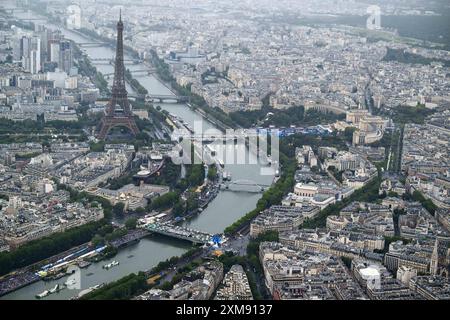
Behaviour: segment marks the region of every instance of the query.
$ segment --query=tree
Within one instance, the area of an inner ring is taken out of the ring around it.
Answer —
[[[183,202],[182,201],[178,201],[174,204],[172,211],[175,216],[180,216],[184,214],[185,212],[185,207]]]
[[[351,143],[353,140],[353,133],[355,132],[356,128],[354,127],[346,127],[344,133],[345,139],[349,142]]]
[[[145,211],[145,208],[141,207],[139,207],[134,210],[137,214],[141,214],[145,213],[146,209]]]
[[[399,197],[398,193],[397,193],[393,191],[389,191],[387,195],[390,197]]]
[[[96,246],[103,245],[104,243],[104,238],[102,237],[98,234],[96,234],[92,239],[91,241],[94,246]]]
[[[120,216],[124,214],[124,210],[125,204],[121,202],[118,202],[118,203],[114,205],[112,210],[114,215],[116,216]]]
[[[352,258],[345,257],[341,257],[341,259],[345,265],[348,269],[351,269]]]
[[[199,203],[197,194],[190,194],[186,202],[187,211],[191,211],[195,210],[199,207]]]
[[[211,165],[210,167],[209,165],[207,177],[210,181],[214,181],[217,177],[217,169],[215,165]]]
[[[137,222],[137,218],[132,217],[132,218],[127,219],[125,223],[125,227],[129,230],[137,229],[136,228]]]
[[[151,210],[164,210],[169,208],[173,206],[179,199],[179,193],[177,192],[169,192],[167,193],[152,200],[152,201],[149,206],[150,211]]]
[[[32,241],[11,252],[0,252],[0,276],[6,274],[15,269],[27,266],[69,249],[75,246],[80,245],[89,241],[93,238],[99,229],[105,225],[104,219],[96,222],[91,222],[81,226],[70,229],[64,232],[56,233],[52,234],[51,236]]]
[[[420,202],[425,209],[431,214],[434,215],[437,208],[437,207],[430,199],[426,199],[421,192],[416,190],[415,192],[414,190],[412,197],[414,201],[416,201]]]

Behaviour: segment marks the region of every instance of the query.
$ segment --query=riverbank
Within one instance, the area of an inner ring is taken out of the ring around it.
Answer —
[[[185,87],[179,85],[173,76],[170,71],[169,65],[162,59],[158,55],[154,50],[150,50],[150,57],[148,61],[156,70],[159,79],[162,80],[165,85],[170,87],[172,91],[175,91],[177,95],[184,96],[189,96],[191,100],[189,106],[193,110],[212,122],[222,130],[224,131],[231,128],[240,128],[229,116],[219,109],[216,110],[208,106],[204,98],[192,92],[189,85]]]
[[[39,266],[54,263],[60,259],[71,254],[84,247],[88,246],[89,243],[84,243],[84,244],[77,246],[48,258],[32,264],[23,268],[15,270],[15,271],[0,278],[0,297],[8,294],[14,291],[42,280],[41,277],[36,274],[36,271]]]

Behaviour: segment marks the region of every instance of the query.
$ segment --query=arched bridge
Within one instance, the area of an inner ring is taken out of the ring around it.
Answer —
[[[151,102],[158,102],[163,103],[163,102],[167,103],[172,102],[179,103],[183,103],[190,102],[190,98],[189,96],[185,96],[165,95],[154,95],[150,94],[146,96],[146,100],[147,100]]]
[[[91,61],[96,63],[97,64],[101,64],[101,63],[114,65],[115,63],[115,59],[113,58],[90,58]],[[141,60],[137,59],[124,59],[124,61],[125,63],[130,62],[134,64],[138,64],[142,62]]]

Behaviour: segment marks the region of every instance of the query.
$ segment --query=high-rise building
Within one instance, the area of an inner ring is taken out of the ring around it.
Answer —
[[[21,48],[20,46],[22,65],[25,70],[33,74],[38,74],[41,70],[41,41],[39,37],[28,37],[24,36],[21,40]]]
[[[58,67],[63,71],[69,74],[71,69],[73,66],[73,59],[72,46],[70,41],[60,41],[59,46],[59,58]]]
[[[50,40],[49,43],[50,50],[49,53],[49,61],[52,62],[59,64],[60,58],[60,45],[59,40]]]
[[[48,33],[46,38],[47,42],[46,41],[48,55],[47,56],[47,60],[50,61],[51,57],[51,45],[54,43],[59,43],[62,39],[63,41],[63,36],[60,30],[55,30],[57,31],[52,30],[48,30]],[[54,62],[58,63],[58,60],[54,61]]]

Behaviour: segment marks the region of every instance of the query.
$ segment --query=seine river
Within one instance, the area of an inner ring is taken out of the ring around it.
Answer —
[[[65,289],[43,299],[68,299],[76,295],[79,291],[101,283],[111,282],[129,274],[144,270],[149,270],[159,262],[173,256],[180,255],[191,247],[190,243],[154,235],[143,239],[139,242],[119,251],[117,255],[110,260],[92,264],[87,268],[81,270],[81,290]],[[189,221],[184,222],[190,227],[212,233],[220,233],[228,226],[245,214],[255,208],[257,200],[261,197],[260,193],[221,191],[202,213]],[[225,170],[231,173],[233,180],[248,180],[263,184],[271,184],[274,175],[260,175],[261,165],[239,164],[225,164]],[[0,298],[1,299],[35,299],[35,295],[54,287],[57,283],[62,284],[66,281],[66,277],[58,280],[45,282],[41,281],[15,291]],[[105,58],[112,58],[115,54],[114,49],[108,46],[101,46],[97,47],[84,47],[85,51],[91,59],[94,59],[93,63],[103,74],[113,73],[113,66],[102,63],[95,63],[95,59]],[[201,116],[184,104],[168,104],[160,103],[162,108],[179,117],[194,127],[194,122],[203,120]],[[164,84],[151,75],[134,77],[152,94],[160,94],[165,95],[173,93]],[[95,42],[94,40],[80,35],[69,30],[59,28],[66,37],[78,43]],[[121,263],[107,271],[101,267],[113,260],[117,260]],[[125,66],[131,70],[141,70],[147,67],[141,64],[135,65],[131,64]],[[204,119],[203,124],[203,130],[216,128]],[[236,146],[230,146],[226,152],[236,152]],[[17,13],[17,16],[27,16],[27,13]],[[250,154],[251,159],[255,160],[254,155]]]

